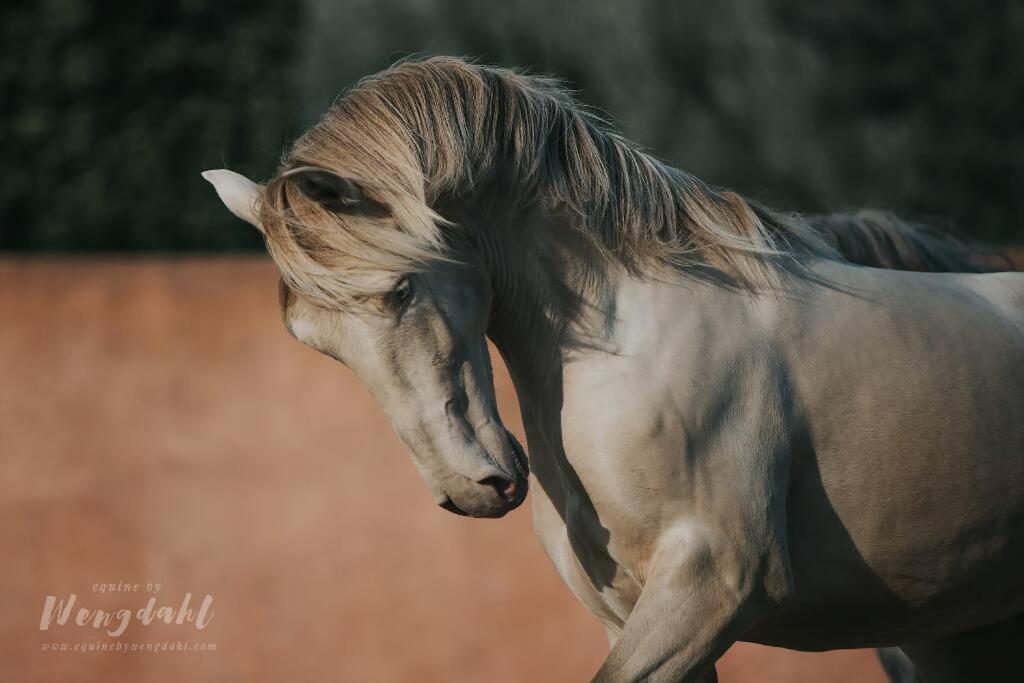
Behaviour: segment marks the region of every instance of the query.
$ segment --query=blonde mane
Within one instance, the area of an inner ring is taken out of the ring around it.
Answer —
[[[383,290],[397,275],[446,255],[444,230],[452,226],[433,210],[443,199],[469,198],[488,189],[500,188],[516,206],[538,201],[641,276],[681,270],[707,275],[740,286],[755,288],[773,285],[778,272],[797,266],[803,256],[833,257],[832,248],[801,220],[750,204],[733,192],[714,190],[691,175],[663,163],[608,129],[598,118],[577,104],[555,80],[445,57],[403,62],[360,82],[327,112],[319,123],[297,140],[283,161],[281,173],[267,184],[260,209],[269,250],[290,286],[313,298],[335,303]],[[289,179],[306,167],[325,169],[357,182],[369,198],[387,208],[386,216],[353,216],[329,212],[304,196]]]

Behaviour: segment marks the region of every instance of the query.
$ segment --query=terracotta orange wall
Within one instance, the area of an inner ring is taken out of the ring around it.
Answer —
[[[14,681],[527,681],[582,681],[595,671],[607,650],[602,630],[563,586],[533,538],[527,508],[499,521],[465,520],[437,509],[385,419],[348,370],[289,339],[278,319],[275,272],[265,259],[8,260],[0,260],[0,553],[5,600],[0,615],[0,679]],[[118,639],[84,625],[39,627],[45,597],[77,595],[77,609],[143,608],[150,593],[93,591],[94,583],[161,584],[156,605],[176,605],[190,592],[195,606],[208,593],[213,599],[213,618],[203,631],[186,624],[141,626],[135,618]],[[719,664],[723,682],[882,681],[880,669],[869,651],[811,655],[740,645]],[[163,642],[216,643],[216,652],[43,652],[44,644]],[[511,429],[521,433],[509,380],[498,372],[499,395]]]

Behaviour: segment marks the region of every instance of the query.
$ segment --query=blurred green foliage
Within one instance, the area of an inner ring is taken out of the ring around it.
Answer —
[[[296,111],[296,33],[302,18],[289,0],[178,0],[163,2],[99,2],[84,0],[5,1],[0,12],[4,54],[0,67],[0,148],[4,151],[0,180],[0,247],[31,250],[216,249],[259,246],[257,231],[239,229],[198,174],[204,169],[228,165],[262,177],[272,172],[294,127],[288,126]]]
[[[715,0],[493,0],[309,0],[300,4],[275,0],[146,2],[130,5],[50,0],[0,9],[6,47],[1,75],[0,140],[6,159],[0,174],[0,246],[20,248],[226,248],[259,244],[256,236],[229,217],[197,175],[204,168],[225,165],[260,178],[269,174],[288,137],[312,122],[351,82],[409,54],[457,54],[559,75],[627,134],[657,154],[714,184],[727,186],[782,208],[811,212],[846,210],[866,206],[893,209],[908,217],[954,226],[974,238],[1019,242],[1024,235],[1024,5],[1017,0],[931,2],[924,0]]]
[[[712,183],[736,189],[778,207],[810,213],[872,207],[893,209],[905,216],[955,228],[975,238],[1008,241],[1024,239],[1024,4],[1017,0],[962,1],[904,0],[714,0],[632,0],[511,0],[483,3],[470,0],[315,0],[303,74],[309,112],[321,110],[343,85],[412,51],[474,55],[482,60],[560,75],[628,135],[654,153]]]

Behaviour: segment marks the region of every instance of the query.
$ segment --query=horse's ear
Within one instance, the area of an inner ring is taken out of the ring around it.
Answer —
[[[375,213],[382,209],[381,205],[366,195],[358,184],[354,181],[329,171],[312,167],[298,167],[282,174],[289,178],[303,195],[330,211],[337,213]]]
[[[262,232],[264,231],[260,223],[256,205],[264,188],[239,174],[225,169],[203,171],[202,177],[212,184],[220,198],[231,213],[252,225]]]

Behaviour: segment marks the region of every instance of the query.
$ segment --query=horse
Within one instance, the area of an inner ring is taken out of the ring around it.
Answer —
[[[204,172],[229,210],[260,230],[281,276],[281,311],[292,336],[351,368],[387,414],[440,507],[471,517],[501,517],[531,497],[535,534],[567,585],[605,627],[611,648],[594,681],[715,681],[714,662],[738,639],[807,651],[860,647],[896,647],[929,683],[986,679],[1005,671],[1023,640],[1024,591],[1018,579],[1024,567],[1024,274],[913,270],[994,270],[990,261],[887,219],[837,218],[811,221],[757,204],[663,163],[611,130],[552,79],[445,57],[405,61],[360,82],[289,148],[278,173],[263,186],[224,169]],[[508,367],[520,403],[530,456],[500,421],[485,339],[491,339]],[[857,265],[841,257],[845,248],[886,269]]]

